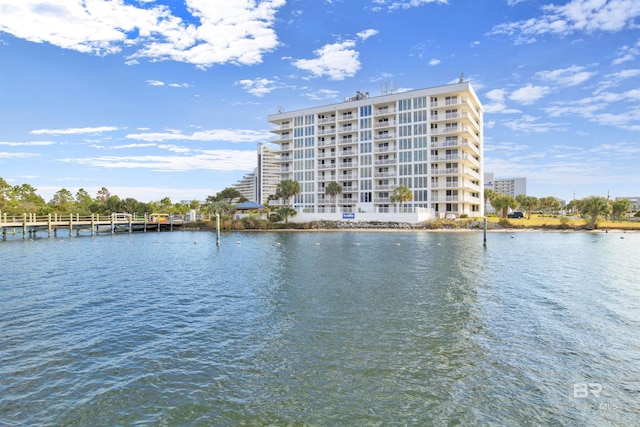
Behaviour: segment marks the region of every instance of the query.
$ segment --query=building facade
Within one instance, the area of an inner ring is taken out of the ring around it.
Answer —
[[[488,188],[496,192],[513,197],[520,195],[526,195],[526,178],[495,179],[495,175],[492,173],[485,173],[484,176],[485,188]]]
[[[275,194],[280,178],[280,152],[271,148],[263,143],[259,143],[257,149],[257,166],[252,173],[246,174],[237,182],[232,187],[236,189],[248,200],[257,202],[261,204],[267,203],[267,199]]]
[[[272,142],[280,146],[279,171],[280,179],[293,179],[300,183],[302,192],[296,196],[293,204],[299,213],[316,214],[316,218],[353,218],[357,215],[373,218],[378,214],[422,212],[431,217],[466,214],[472,217],[483,216],[483,112],[482,105],[468,81],[455,84],[373,97],[358,92],[356,96],[341,103],[270,115],[268,119],[276,127],[271,130],[276,135]],[[411,189],[413,200],[400,204],[392,202],[392,194],[400,185]],[[342,187],[342,192],[336,198],[325,194],[326,184],[337,181]]]

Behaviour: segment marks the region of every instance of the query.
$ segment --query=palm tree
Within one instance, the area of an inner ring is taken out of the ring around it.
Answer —
[[[484,188],[484,214],[486,217],[487,209],[487,202],[491,200],[494,196],[496,194],[495,191],[489,188]]]
[[[539,204],[539,200],[535,197],[531,196],[527,196],[523,194],[516,196],[516,199],[519,204],[520,208],[527,212],[527,219],[530,219],[531,213]]]
[[[332,181],[327,184],[325,188],[325,194],[333,198],[336,211],[337,211],[337,195],[342,193],[342,186],[337,182],[336,181]]]
[[[411,190],[407,187],[403,185],[401,185],[395,188],[390,199],[391,203],[398,203],[401,207],[405,202],[413,200],[413,194]]]
[[[587,229],[591,230],[595,228],[595,224],[598,216],[601,215],[608,215],[610,212],[610,206],[609,202],[606,198],[602,197],[598,197],[594,196],[585,199],[582,205],[581,213],[584,215],[590,215],[591,219],[587,226]]]
[[[301,187],[299,182],[294,180],[286,179],[279,182],[276,191],[276,197],[281,198],[285,201],[286,207],[290,209],[281,211],[285,219],[285,223],[288,223],[288,217],[294,215],[291,215],[291,208],[290,203],[291,197],[295,196],[301,192]]]
[[[630,207],[630,203],[628,199],[621,199],[613,202],[611,206],[612,208],[612,215],[613,217],[621,220],[625,213],[629,211]]]
[[[508,211],[509,208],[514,209],[518,207],[518,202],[513,197],[509,196],[499,193],[495,193],[491,201],[492,205],[496,211],[502,210],[502,217],[506,219]]]

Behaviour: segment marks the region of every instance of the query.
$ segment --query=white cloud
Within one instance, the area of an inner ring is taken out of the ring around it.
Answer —
[[[524,105],[530,105],[534,103],[538,100],[542,98],[551,91],[548,86],[534,86],[528,83],[528,85],[519,89],[515,91],[510,95],[509,99],[520,103]]]
[[[206,150],[190,156],[109,156],[78,158],[70,158],[60,159],[60,162],[84,165],[97,168],[110,169],[146,169],[158,172],[183,172],[195,170],[209,170],[226,171],[249,170],[254,169],[256,162],[255,150],[242,151],[238,150]]]
[[[269,93],[276,88],[272,85],[275,83],[273,80],[269,80],[265,78],[258,78],[254,80],[246,79],[238,81],[235,84],[243,87],[245,91],[257,97],[261,97]]]
[[[408,9],[414,7],[418,7],[427,4],[431,3],[435,3],[448,4],[448,0],[374,0],[374,3],[382,5],[387,5],[388,10],[404,9]],[[380,10],[379,6],[376,10]]]
[[[362,40],[365,40],[374,35],[378,34],[378,31],[374,29],[368,29],[361,32],[357,33],[357,37]]]
[[[430,66],[435,66],[440,64],[441,62],[442,61],[436,58],[434,58],[430,60],[428,64]]]
[[[56,142],[50,141],[38,141],[16,142],[12,142],[0,141],[0,145],[15,147],[37,146],[43,146],[54,145],[55,143]]]
[[[324,89],[323,89],[313,92],[309,92],[305,95],[310,99],[315,100],[323,100],[334,99],[338,97],[339,93],[338,91],[334,90]]]
[[[314,59],[300,59],[293,62],[294,67],[311,72],[314,76],[319,77],[326,75],[332,80],[342,80],[347,77],[352,77],[359,70],[361,65],[358,59],[359,53],[353,49],[356,44],[353,40],[348,40],[343,42],[326,45],[319,49],[313,52],[318,56]]]
[[[0,158],[10,159],[11,158],[21,158],[38,157],[42,155],[38,153],[19,153],[1,152],[0,150]]]
[[[640,16],[640,3],[636,0],[572,0],[567,3],[559,6],[552,4],[542,6],[542,17],[501,24],[493,28],[491,34],[513,36],[515,43],[526,43],[535,41],[536,36],[549,34],[563,36],[577,32],[592,33],[602,31],[616,32],[629,27],[635,27],[634,20]]]
[[[538,122],[539,118],[524,114],[520,119],[516,120],[508,121],[504,123],[507,127],[514,131],[531,132],[541,133],[544,132],[548,132],[552,130],[558,131],[561,130],[567,130],[561,127],[565,125],[551,122],[542,123]]]
[[[573,86],[581,84],[597,74],[596,72],[585,71],[585,67],[575,66],[575,65],[567,68],[548,71],[543,71],[536,73],[537,77],[554,82],[563,86]]]
[[[164,82],[156,80],[147,80],[147,84],[151,86],[164,86],[165,84]]]
[[[633,61],[634,59],[640,55],[640,41],[638,41],[635,46],[624,46],[618,50],[616,58],[612,61],[612,65],[618,65],[629,61]]]
[[[155,132],[143,133],[126,135],[127,138],[132,139],[152,142],[175,141],[212,141],[235,142],[261,142],[269,139],[271,135],[269,132],[261,132],[249,130],[225,129],[215,129],[217,130],[200,131],[189,134],[185,134],[179,131],[168,131],[163,133]]]
[[[110,126],[104,126],[100,127],[90,127],[80,128],[58,129],[42,129],[34,130],[29,133],[33,134],[39,134],[62,135],[91,134],[116,131],[121,128]]]
[[[605,75],[599,83],[595,93],[598,94],[610,88],[619,86],[624,80],[632,78],[637,78],[640,74],[640,68],[636,69],[631,69],[623,70],[619,72]]]
[[[0,30],[33,42],[46,42],[64,48],[97,55],[115,54],[124,50],[133,52],[128,58],[127,64],[135,64],[138,58],[150,58],[154,60],[171,60],[190,63],[205,69],[214,64],[231,63],[249,65],[261,62],[263,53],[273,50],[279,44],[273,27],[276,11],[285,4],[286,0],[263,1],[256,5],[252,2],[232,2],[225,0],[187,0],[187,10],[193,17],[187,22],[174,15],[168,6],[148,4],[143,7],[127,4],[122,0],[105,1],[93,0],[22,0],[18,2],[0,2]]]

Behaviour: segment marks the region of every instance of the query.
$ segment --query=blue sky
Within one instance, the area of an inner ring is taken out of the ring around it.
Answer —
[[[48,201],[62,187],[74,193],[81,187],[94,196],[102,186],[122,198],[131,197],[144,202],[170,197],[172,201],[203,199],[231,185],[256,166],[255,144],[270,140],[268,114],[340,102],[358,90],[378,96],[384,86],[402,91],[456,82],[462,73],[471,82],[485,108],[485,169],[500,178],[527,177],[527,193],[536,197],[554,196],[569,200],[593,195],[640,196],[640,2],[636,0],[581,0],[559,1],[507,0],[183,0],[0,0],[0,176],[13,185],[29,183]]]

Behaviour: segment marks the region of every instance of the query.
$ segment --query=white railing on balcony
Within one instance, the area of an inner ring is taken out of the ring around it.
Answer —
[[[393,114],[396,112],[396,108],[394,107],[387,107],[385,108],[379,108],[374,111],[374,115],[380,115]]]
[[[396,134],[394,133],[386,133],[384,134],[380,134],[374,135],[374,140],[377,140],[394,139],[396,138]]]
[[[335,145],[335,139],[332,140],[318,141],[318,147],[328,146],[332,146]]]
[[[322,164],[318,165],[318,169],[331,169],[335,168],[336,164],[334,163],[330,164]]]
[[[398,123],[394,120],[389,120],[391,121],[377,122],[374,124],[374,128],[390,127],[398,125],[396,124]]]
[[[397,163],[397,159],[393,158],[389,159],[378,159],[374,161],[374,165],[384,165],[393,164]]]
[[[357,143],[359,141],[357,137],[353,137],[351,138],[346,138],[340,139],[338,140],[340,145],[351,144]]]
[[[318,124],[331,123],[335,122],[336,119],[335,116],[333,117],[318,119]]]
[[[358,150],[356,149],[352,149],[350,150],[344,150],[339,152],[339,155],[342,157],[354,156],[358,155]]]
[[[358,162],[354,162],[356,161],[352,162],[346,162],[338,163],[338,167],[341,168],[353,168],[358,167]]]
[[[383,177],[394,177],[396,176],[396,172],[394,171],[390,171],[388,172],[378,172],[374,173],[374,177],[378,177],[376,178]]]
[[[383,147],[377,146],[379,147],[374,147],[374,153],[394,152],[396,151],[396,146],[394,145],[392,146],[387,146]]]

